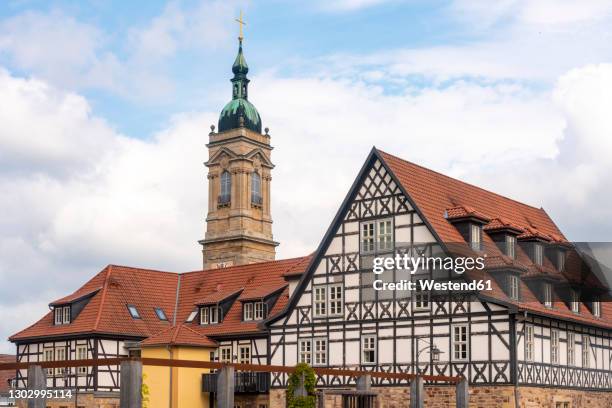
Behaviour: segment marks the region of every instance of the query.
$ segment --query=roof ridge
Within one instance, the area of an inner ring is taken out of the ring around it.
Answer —
[[[94,324],[93,331],[97,331],[101,318],[103,308],[110,279],[111,273],[114,265],[110,264],[107,267],[107,272],[101,292],[102,292],[100,303],[97,316]]]
[[[176,275],[181,273],[169,271],[165,271],[154,269],[153,269],[138,267],[129,266],[125,265],[110,264],[107,266],[111,267],[120,268],[131,270],[135,270],[151,272],[166,274]]]
[[[309,255],[305,256],[301,256],[289,258],[258,262],[246,264],[230,266],[222,268],[216,268],[202,269],[177,273],[180,275],[184,275],[188,274],[199,273],[208,271],[212,272],[217,271],[224,271],[233,269],[238,268],[251,267],[260,266],[266,264],[294,261],[301,260]]]
[[[478,189],[487,193],[495,195],[504,199],[512,201],[516,203],[533,209],[538,211],[547,212],[541,207],[539,208],[533,205],[527,204],[523,202],[513,198],[495,192],[465,181],[444,174],[440,172],[426,167],[413,162],[391,154],[379,149],[377,149],[378,152],[396,159],[429,172],[434,173],[444,178],[449,179],[474,188]]]

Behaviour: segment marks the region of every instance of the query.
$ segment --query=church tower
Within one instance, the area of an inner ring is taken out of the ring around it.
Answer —
[[[277,243],[273,240],[270,198],[271,171],[274,167],[271,161],[271,151],[270,138],[267,128],[262,135],[261,121],[258,111],[248,100],[248,69],[242,47],[243,38],[241,29],[238,53],[233,65],[232,92],[232,99],[223,109],[218,120],[218,132],[212,125],[207,146],[209,153],[209,159],[205,164],[208,169],[208,211],[205,238],[199,242],[203,247],[203,263],[205,269],[252,263],[270,260],[274,260]]]

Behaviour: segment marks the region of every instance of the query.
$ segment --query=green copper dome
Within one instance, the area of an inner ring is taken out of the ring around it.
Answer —
[[[233,89],[232,92],[232,99],[223,109],[220,115],[218,123],[218,129],[220,132],[242,127],[245,127],[261,134],[261,120],[258,111],[248,100],[248,87],[249,79],[245,76],[248,72],[248,66],[244,57],[242,49],[242,39],[239,39],[239,47],[238,54],[234,62],[232,69],[234,76],[231,80]]]

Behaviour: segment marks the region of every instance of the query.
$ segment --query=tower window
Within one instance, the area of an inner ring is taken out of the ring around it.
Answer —
[[[231,200],[231,174],[226,170],[221,174],[220,181],[220,193],[218,199],[218,205],[228,205]]]
[[[251,203],[255,205],[262,206],[261,183],[261,177],[257,172],[253,172],[251,176]]]

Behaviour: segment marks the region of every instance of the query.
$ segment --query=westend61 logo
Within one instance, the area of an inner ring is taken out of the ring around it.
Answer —
[[[471,270],[482,271],[485,267],[485,257],[449,257],[425,256],[413,257],[406,254],[402,255],[397,254],[393,257],[377,257],[373,259],[373,270],[374,275],[380,275],[386,271],[408,271],[412,276],[419,271],[427,271],[432,270],[452,272],[459,275]],[[436,281],[432,279],[421,279],[417,281],[412,281],[405,279],[394,282],[388,282],[381,279],[375,279],[372,285],[375,290],[416,291],[480,291],[492,289],[490,280],[456,281]]]

